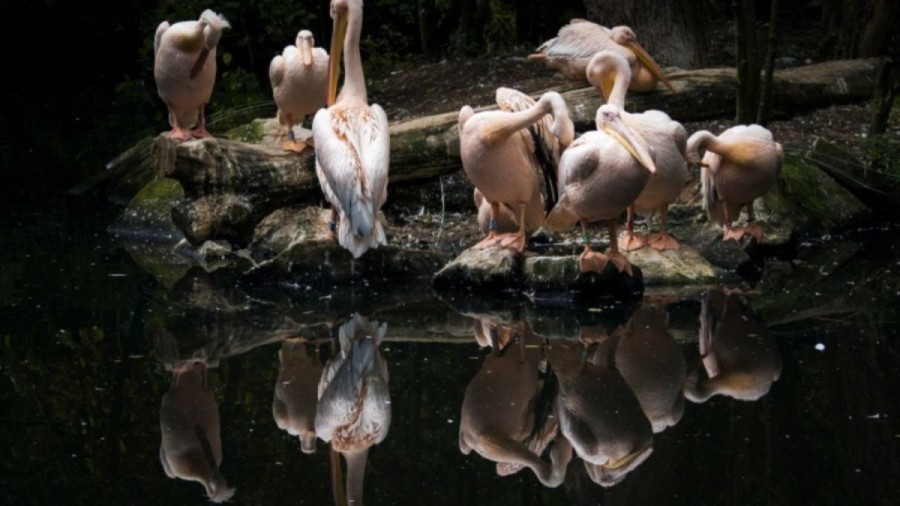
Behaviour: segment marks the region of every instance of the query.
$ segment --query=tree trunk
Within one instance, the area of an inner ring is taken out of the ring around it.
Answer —
[[[872,115],[868,132],[869,136],[884,134],[887,128],[888,119],[894,103],[895,99],[900,92],[900,60],[887,58],[883,61],[876,78]]]
[[[699,67],[703,62],[703,37],[702,26],[697,15],[697,0],[679,0],[672,2],[660,2],[656,0],[623,0],[612,2],[601,0],[583,0],[588,19],[609,28],[620,25],[630,26],[636,33],[640,42],[654,58],[663,66],[669,65],[684,68]]]
[[[767,48],[765,60],[765,73],[763,78],[758,111],[756,121],[759,124],[764,126],[768,124],[771,101],[775,57],[777,46],[777,21],[779,10],[779,0],[772,0],[771,7],[770,20],[768,30]]]
[[[896,0],[871,0],[871,16],[862,33],[857,56],[862,57],[874,57],[888,54],[893,30],[900,19],[900,9]]]
[[[738,84],[735,121],[739,124],[748,124],[753,122],[756,118],[759,106],[760,68],[757,46],[756,23],[754,0],[733,0],[734,15],[736,28],[736,61]]]
[[[425,55],[433,55],[436,50],[436,45],[435,41],[437,20],[435,8],[435,0],[418,0],[418,13],[419,29],[421,52]]]
[[[900,8],[895,0],[822,0],[822,28],[826,35],[820,47],[820,53],[827,58],[847,58],[880,56],[888,54],[894,27],[899,22]]]

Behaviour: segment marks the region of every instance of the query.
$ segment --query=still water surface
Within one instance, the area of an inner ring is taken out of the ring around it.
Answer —
[[[558,301],[482,300],[471,294],[437,297],[427,280],[402,286],[377,281],[345,287],[243,286],[227,271],[211,273],[182,266],[164,271],[145,268],[155,249],[119,244],[106,233],[107,217],[71,204],[4,215],[0,256],[0,386],[3,458],[0,496],[6,504],[201,504],[233,492],[233,504],[332,504],[346,494],[363,496],[367,504],[895,504],[898,496],[898,425],[897,244],[895,229],[862,232],[859,237],[807,240],[798,249],[831,251],[829,243],[856,244],[855,254],[807,269],[827,273],[774,294],[728,295],[717,287],[651,294],[631,303],[578,307]],[[783,305],[820,297],[828,311],[806,303],[797,313]],[[341,428],[361,410],[364,422]]]

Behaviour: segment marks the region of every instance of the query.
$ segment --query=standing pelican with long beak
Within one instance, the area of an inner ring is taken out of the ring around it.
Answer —
[[[556,92],[546,92],[536,102],[526,95],[510,88],[498,88],[496,98],[500,110],[476,112],[469,106],[464,106],[459,113],[460,152],[464,170],[476,189],[476,203],[481,199],[490,205],[488,236],[473,247],[483,248],[496,244],[522,251],[526,245],[528,229],[540,227],[543,216],[535,219],[533,208],[541,206],[542,198],[555,200],[556,166],[563,150],[574,138],[574,130],[564,99]],[[498,234],[499,224],[510,213],[519,229],[514,233]],[[542,196],[542,185],[547,196]]]
[[[370,248],[386,244],[384,231],[378,219],[378,211],[386,200],[390,145],[387,116],[381,107],[376,104],[369,106],[359,47],[363,10],[363,0],[331,0],[331,14],[334,24],[330,54],[327,93],[327,109],[320,109],[313,120],[313,136],[316,149],[316,171],[324,194],[332,206],[332,231],[336,233],[339,244],[349,250],[356,259]],[[340,70],[341,54],[345,61],[344,67],[345,77],[341,92],[337,96],[337,83]]]
[[[669,205],[679,196],[688,178],[687,165],[684,153],[686,148],[687,134],[683,126],[660,110],[649,110],[642,113],[632,114],[624,111],[626,95],[631,77],[631,70],[626,60],[614,52],[605,50],[598,53],[591,59],[586,71],[587,80],[600,91],[605,101],[619,107],[624,122],[647,142],[658,172],[658,177],[651,178],[633,204],[628,207],[627,229],[618,243],[619,248],[629,251],[648,245],[658,250],[679,249],[679,244],[666,230]],[[634,233],[634,212],[648,216],[648,224],[656,212],[660,213],[661,231],[644,236]]]
[[[753,200],[762,196],[776,183],[783,161],[783,150],[780,143],[775,142],[771,132],[759,124],[733,126],[717,137],[705,130],[695,132],[688,140],[686,153],[689,162],[701,165],[701,175],[703,206],[710,220],[724,225],[723,241],[733,240],[739,242],[744,234],[750,234],[760,243],[763,238],[763,229],[754,221]],[[734,229],[732,224],[745,206],[748,212],[747,227]],[[706,152],[700,162],[701,151]]]
[[[559,30],[557,37],[549,40],[540,46],[535,53],[528,56],[528,60],[542,62],[548,67],[558,71],[570,80],[583,82],[585,78],[585,71],[591,58],[597,53],[603,50],[610,50],[626,59],[632,72],[628,87],[631,91],[642,92],[653,91],[659,81],[670,91],[675,92],[674,88],[661,68],[638,42],[635,34],[629,26],[617,26],[611,29],[583,19],[573,19]]]
[[[154,74],[159,94],[169,110],[168,118],[172,129],[167,135],[172,138],[180,140],[211,136],[205,127],[205,107],[210,100],[216,77],[216,49],[223,30],[231,26],[222,15],[206,9],[197,21],[182,21],[171,25],[165,20],[158,26],[154,40]]]
[[[620,107],[610,104],[605,104],[598,109],[596,117],[597,130],[587,132],[573,142],[561,157],[559,168],[559,179],[560,199],[547,217],[544,226],[551,231],[567,230],[580,221],[584,240],[584,250],[579,259],[579,267],[582,272],[602,272],[611,260],[618,270],[632,276],[632,268],[627,259],[619,252],[616,237],[617,219],[640,194],[651,175],[657,171],[645,140],[639,136],[622,120]],[[608,253],[603,254],[591,250],[588,223],[602,220],[607,222],[610,240]]]
[[[278,108],[278,122],[287,129],[288,140],[282,145],[285,150],[300,152],[307,147],[308,143],[296,141],[293,129],[295,124],[304,120],[306,116],[312,114],[325,105],[329,59],[328,54],[323,48],[315,47],[313,34],[307,30],[301,30],[297,36],[295,45],[287,45],[281,54],[274,57],[270,65],[269,74],[274,100]]]

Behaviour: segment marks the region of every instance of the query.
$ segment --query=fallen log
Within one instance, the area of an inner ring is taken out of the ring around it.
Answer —
[[[286,152],[277,147],[277,124],[270,120],[257,120],[241,132],[254,131],[256,135],[243,137],[258,144],[227,139],[207,139],[178,143],[165,137],[155,138],[151,150],[154,170],[157,176],[173,178],[181,182],[188,200],[178,214],[202,220],[205,215],[213,219],[216,213],[208,198],[201,205],[203,211],[190,209],[192,201],[213,195],[230,194],[248,197],[247,220],[258,220],[281,207],[317,204],[323,200],[315,172],[314,151],[309,149],[299,154]],[[820,106],[863,100],[871,97],[878,66],[878,59],[834,61],[809,66],[777,71],[774,78],[773,111],[783,116]],[[391,156],[390,183],[428,179],[458,170],[460,166],[456,111],[391,124]],[[734,68],[679,71],[669,75],[677,93],[660,92],[630,95],[626,107],[632,111],[663,109],[677,120],[687,121],[726,116],[734,113],[737,82]],[[592,129],[597,108],[603,103],[599,95],[592,87],[562,92],[578,130]],[[191,223],[192,230],[211,231],[223,228],[218,224]],[[217,236],[184,232],[195,244]],[[238,229],[247,228],[243,219]]]
[[[868,167],[860,161],[859,157],[840,148],[818,137],[805,157],[806,161],[818,167],[828,174],[866,205],[877,211],[888,211],[900,208],[900,177],[896,174],[889,173],[877,168]]]

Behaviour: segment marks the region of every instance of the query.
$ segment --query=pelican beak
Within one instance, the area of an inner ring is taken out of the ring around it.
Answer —
[[[337,89],[345,35],[348,27],[348,14],[345,9],[336,13],[334,18],[332,39],[329,57],[329,67],[326,105],[330,106],[335,103],[337,95]]]
[[[302,61],[304,66],[310,66],[313,62],[313,49],[311,44],[308,39],[302,39],[300,42],[299,51],[301,55]]]
[[[647,149],[646,142],[624,123],[619,116],[614,119],[608,121],[603,125],[603,129],[614,138],[642,165],[649,170],[652,175],[656,175],[657,170],[653,161]]]
[[[667,77],[659,66],[639,43],[635,41],[629,41],[625,43],[627,48],[633,52],[641,63],[660,81],[674,94],[675,90]]]
[[[609,98],[613,89],[616,77],[616,71],[611,71],[606,74],[603,78],[600,84],[601,92],[603,96],[605,102],[609,103]]]

